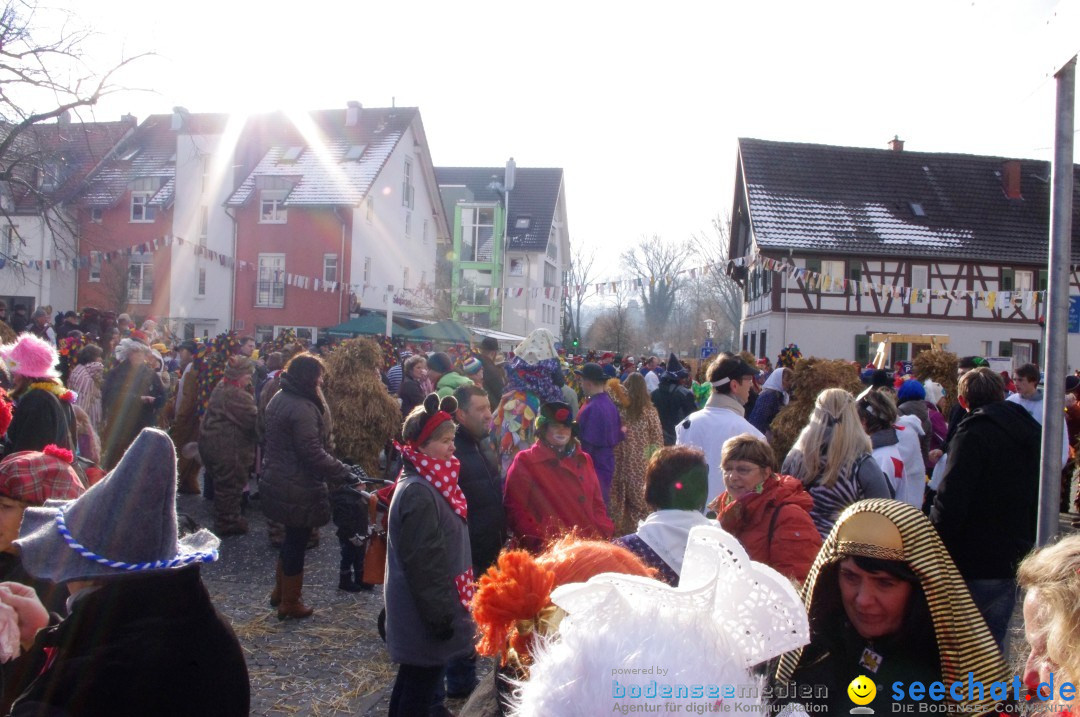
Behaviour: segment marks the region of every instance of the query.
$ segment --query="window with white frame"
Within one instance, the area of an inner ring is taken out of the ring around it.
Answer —
[[[478,261],[491,262],[493,256],[495,208],[490,206],[461,206],[461,261]]]
[[[101,281],[102,263],[102,256],[100,252],[92,251],[89,256],[88,281],[92,283],[97,283]]]
[[[557,238],[553,230],[547,246],[546,253],[547,257],[552,260],[557,260],[558,256]]]
[[[101,223],[103,220],[103,210],[100,208],[91,208],[91,221],[94,223]]]
[[[279,326],[273,326],[273,335],[275,339],[284,331],[291,329],[298,340],[305,341],[312,344],[317,340],[318,335],[317,328],[313,326]]]
[[[363,267],[363,282],[365,285],[369,285],[371,281],[371,266],[372,262],[370,257],[365,257]]]
[[[2,236],[0,234],[0,251],[5,259],[12,261],[17,260],[21,243],[18,232],[17,226],[9,223],[3,226]]]
[[[1030,270],[1016,270],[1014,274],[1014,291],[1029,291],[1033,290],[1034,272]]]
[[[404,229],[404,233],[406,237],[411,237],[411,230],[412,220],[411,222],[412,212],[410,211],[405,211]]]
[[[287,212],[284,204],[288,191],[281,189],[265,189],[260,192],[260,208],[259,223],[287,223]]]
[[[258,254],[258,275],[256,291],[256,307],[282,308],[284,304],[286,274],[285,270],[285,254]]]
[[[324,254],[323,269],[323,282],[335,282],[339,281],[338,274],[338,255],[334,254]]]
[[[130,223],[147,223],[155,221],[156,215],[155,208],[149,204],[150,201],[155,192],[151,191],[140,190],[131,192],[131,200]]]
[[[368,223],[372,223],[374,214],[373,202],[373,198],[369,195],[365,200],[365,218]]]
[[[197,270],[197,276],[196,297],[205,297],[206,293],[206,279],[207,273],[205,267],[199,267]]]
[[[839,260],[822,260],[821,265],[821,273],[822,277],[829,277],[830,281],[826,282],[822,278],[822,288],[821,293],[834,294],[839,294],[844,293],[840,281],[846,278],[846,262]]]
[[[509,276],[520,277],[524,276],[525,263],[524,259],[518,258],[511,258],[509,262]]]
[[[153,254],[138,252],[131,255],[128,268],[128,302],[134,304],[148,304],[152,302],[153,294]]]
[[[203,247],[207,247],[209,214],[209,207],[205,206],[200,207],[199,226],[199,245]]]
[[[414,209],[414,197],[413,174],[413,163],[411,158],[406,157],[404,161],[404,172],[402,190],[402,205],[410,209]]]
[[[910,289],[929,289],[929,267],[924,265],[913,265],[911,268],[912,276]]]

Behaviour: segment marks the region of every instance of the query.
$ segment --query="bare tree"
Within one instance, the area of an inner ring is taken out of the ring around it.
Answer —
[[[567,276],[568,291],[564,292],[563,302],[564,306],[563,317],[563,345],[572,345],[573,341],[581,341],[583,332],[581,317],[589,286],[595,281],[595,249],[586,250],[580,243],[573,248],[570,265]]]
[[[654,338],[663,336],[666,325],[676,304],[676,299],[682,280],[679,273],[684,267],[688,253],[686,245],[667,244],[655,235],[650,238],[646,238],[633,249],[625,251],[621,257],[623,268],[639,282],[638,294],[643,308],[647,336]]]
[[[115,65],[103,71],[89,65],[83,53],[92,31],[80,28],[72,15],[46,8],[35,0],[4,0],[0,5],[0,215],[10,238],[0,250],[6,258],[13,258],[12,245],[25,244],[12,217],[17,213],[35,212],[48,229],[59,252],[71,259],[77,238],[77,223],[70,212],[61,210],[80,188],[78,161],[73,160],[72,153],[98,151],[89,147],[89,138],[78,131],[84,117],[103,97],[128,89],[116,83],[123,69],[149,53],[121,56]]]
[[[586,333],[586,343],[590,348],[608,350],[622,354],[634,351],[640,344],[640,333],[635,323],[631,304],[632,292],[618,285],[609,296],[610,307],[604,310],[595,320]]]
[[[695,235],[688,244],[694,258],[692,262],[705,268],[699,276],[699,286],[703,300],[710,304],[711,318],[717,321],[717,338],[725,345],[734,346],[742,316],[743,292],[735,280],[726,273],[729,259],[731,217],[716,216],[712,222],[712,232]]]

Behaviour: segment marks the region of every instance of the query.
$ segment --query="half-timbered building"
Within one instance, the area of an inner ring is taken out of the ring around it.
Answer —
[[[948,334],[948,349],[961,355],[1011,356],[1015,364],[1042,359],[1049,228],[1050,168],[1048,162],[990,157],[905,151],[899,139],[883,150],[743,139],[739,143],[730,246],[731,272],[744,288],[741,346],[759,356],[775,356],[783,346],[795,342],[805,355],[866,361],[872,356],[871,333]],[[1080,321],[1069,326],[1069,370],[1080,366]],[[925,346],[900,343],[893,346],[891,360],[908,359]],[[1072,266],[1070,293],[1080,309],[1080,276]],[[1080,264],[1080,245],[1074,232],[1072,262]]]

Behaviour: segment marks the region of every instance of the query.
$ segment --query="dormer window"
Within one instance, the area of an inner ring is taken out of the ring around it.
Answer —
[[[528,230],[531,226],[531,217],[527,216],[521,216],[516,218],[514,226],[515,230]]]
[[[285,207],[285,201],[288,191],[281,189],[265,189],[260,192],[260,208],[259,223],[279,223],[283,224],[287,222],[287,211]]]
[[[351,145],[344,156],[344,161],[358,161],[361,157],[366,149],[366,145]]]
[[[279,161],[281,163],[293,163],[297,162],[304,149],[302,146],[291,146],[286,148]]]
[[[140,152],[140,147],[136,146],[131,146],[121,153],[118,160],[125,161],[129,161],[133,159]]]

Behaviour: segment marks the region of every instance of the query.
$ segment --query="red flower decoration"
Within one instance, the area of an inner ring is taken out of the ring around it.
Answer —
[[[60,396],[60,400],[66,403],[74,403],[75,399],[75,394],[71,390],[67,390]]]
[[[73,463],[74,459],[74,455],[71,451],[54,444],[48,444],[41,452],[45,454],[59,459],[69,464]]]
[[[563,408],[557,410],[555,414],[555,419],[560,422],[564,422],[568,420],[570,416],[570,412],[569,409]]]

